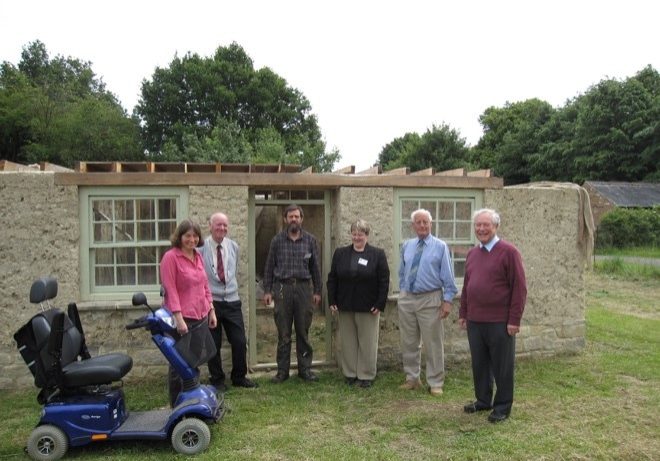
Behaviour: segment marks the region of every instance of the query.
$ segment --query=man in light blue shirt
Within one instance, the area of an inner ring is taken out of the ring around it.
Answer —
[[[451,313],[453,299],[457,293],[449,249],[446,243],[431,234],[432,218],[430,211],[419,209],[411,214],[412,225],[418,237],[405,241],[401,250],[399,272],[399,285],[400,291],[398,303],[399,321],[403,367],[407,379],[400,388],[410,390],[421,388],[421,345],[424,344],[426,355],[426,380],[429,392],[435,396],[442,395],[445,375],[444,364],[444,332],[443,319]]]

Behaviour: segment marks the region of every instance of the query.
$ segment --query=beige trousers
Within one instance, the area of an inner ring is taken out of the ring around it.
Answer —
[[[339,359],[342,372],[345,377],[363,380],[372,380],[376,377],[377,369],[377,363],[380,314],[376,315],[369,313],[339,311],[338,320],[339,350]]]
[[[439,315],[442,298],[442,290],[418,294],[400,292],[398,303],[399,323],[403,368],[406,375],[406,380],[419,380],[421,369],[421,350],[423,344],[425,349],[426,363],[426,382],[431,387],[442,387],[444,383],[445,372],[444,365],[444,328],[442,320]]]

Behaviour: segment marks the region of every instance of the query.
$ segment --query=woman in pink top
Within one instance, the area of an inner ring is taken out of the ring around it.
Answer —
[[[200,227],[189,218],[180,223],[171,238],[172,248],[164,254],[160,264],[160,270],[161,282],[164,289],[164,305],[175,317],[178,336],[177,342],[189,332],[197,337],[185,339],[192,340],[187,344],[205,344],[206,335],[211,338],[209,328],[216,328],[217,321],[202,257],[195,249],[203,243]],[[169,381],[170,402],[173,406],[182,385],[181,380],[176,372],[170,366]],[[199,352],[198,347],[191,347],[187,352],[195,353]],[[198,366],[200,363],[190,363],[191,366]],[[198,357],[198,362],[203,360]]]

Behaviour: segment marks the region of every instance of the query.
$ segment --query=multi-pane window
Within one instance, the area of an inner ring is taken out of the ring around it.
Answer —
[[[184,216],[183,208],[187,206],[187,192],[175,189],[150,189],[146,188],[134,191],[123,189],[118,193],[112,189],[88,191],[81,192],[81,212],[84,207],[82,229],[87,229],[83,236],[82,261],[88,263],[84,272],[83,292],[93,297],[99,294],[108,293],[131,292],[137,289],[148,291],[157,291],[160,282],[159,265],[162,256],[170,247],[170,237],[176,227],[179,220]]]
[[[400,191],[397,195],[397,211],[395,215],[398,222],[399,235],[398,244],[399,250],[404,241],[411,238],[417,238],[412,226],[411,217],[412,212],[420,208],[428,210],[432,216],[432,234],[448,243],[450,249],[455,278],[460,283],[464,275],[466,254],[476,243],[472,227],[472,213],[481,206],[481,191],[457,191],[450,193],[437,192],[432,194],[428,191]],[[399,251],[395,255],[398,263]]]

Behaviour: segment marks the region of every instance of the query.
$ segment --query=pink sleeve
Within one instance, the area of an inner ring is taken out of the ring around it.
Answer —
[[[168,250],[161,260],[160,269],[161,282],[165,290],[165,303],[168,310],[173,313],[181,311],[181,306],[176,285],[176,277],[177,273],[176,264],[176,258],[173,252],[175,250]]]
[[[207,313],[208,314],[213,307],[212,308],[212,303],[213,301],[211,292],[209,287],[208,280],[205,284],[206,298],[208,302],[207,304],[209,307],[209,309]]]
[[[205,296],[208,302],[207,301],[207,306],[209,306],[209,311],[212,309],[211,305],[213,301],[212,295],[206,274],[206,272],[204,269],[204,276],[206,281],[204,284]],[[203,261],[202,263],[202,268],[203,266]]]

